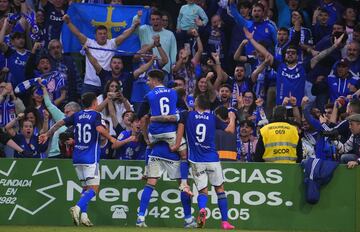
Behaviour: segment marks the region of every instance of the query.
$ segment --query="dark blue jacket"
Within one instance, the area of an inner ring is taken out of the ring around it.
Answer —
[[[330,130],[327,125],[321,123],[311,115],[310,111],[311,107],[310,105],[309,105],[304,108],[304,116],[305,118],[312,127],[315,128],[318,133],[316,137],[315,152],[316,158],[319,158],[325,160],[332,160],[335,153],[335,149],[334,145],[332,145],[328,138],[321,135],[321,132],[325,130]]]
[[[301,163],[305,173],[304,175],[305,191],[305,197],[307,202],[311,204],[315,204],[319,201],[320,197],[320,187],[329,183],[332,177],[334,172],[338,165],[338,163],[334,161],[325,160],[310,158]]]

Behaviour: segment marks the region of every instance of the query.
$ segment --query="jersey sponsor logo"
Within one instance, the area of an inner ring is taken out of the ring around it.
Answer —
[[[204,145],[200,143],[196,142],[195,141],[195,146],[199,146],[203,149],[209,149],[212,147],[210,146]]]
[[[197,172],[195,174],[196,177],[200,177],[202,175],[206,173],[206,170],[201,170],[203,171]]]
[[[89,148],[89,146],[77,145],[75,145],[76,148],[80,150],[85,150]]]
[[[296,72],[298,73],[293,74],[287,73],[285,70],[287,69],[283,69],[281,73],[282,76],[287,78],[290,79],[299,79],[300,77],[300,73]]]
[[[17,57],[14,63],[17,65],[24,66],[26,65],[26,61],[23,61],[19,59],[21,58]]]
[[[275,149],[273,150],[273,154],[288,154],[289,153],[289,149],[283,148],[285,149]]]
[[[163,159],[155,157],[151,157],[150,160],[151,162],[160,161],[170,164],[174,164],[174,161],[168,160]]]
[[[57,17],[54,15],[50,15],[50,18],[49,16],[50,20],[55,21],[62,22],[62,20],[63,22],[62,17]],[[54,11],[53,13],[55,13]]]

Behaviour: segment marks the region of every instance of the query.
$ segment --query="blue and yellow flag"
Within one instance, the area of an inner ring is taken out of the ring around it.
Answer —
[[[136,15],[138,10],[142,10],[143,14],[141,18],[141,24],[147,24],[149,20],[150,9],[142,6],[131,6],[100,4],[88,4],[74,3],[70,5],[67,14],[69,15],[72,22],[80,31],[82,33],[89,38],[94,39],[96,26],[103,25],[108,28],[108,33],[109,39],[114,38],[121,34],[125,30],[131,26],[133,17]],[[71,32],[65,23],[64,24],[62,30],[62,40],[64,52],[77,52],[81,50],[81,45],[79,41]],[[140,42],[137,35],[133,34],[120,45],[119,49],[129,52],[137,52],[140,48]]]

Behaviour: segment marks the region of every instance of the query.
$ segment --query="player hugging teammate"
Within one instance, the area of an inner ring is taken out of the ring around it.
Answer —
[[[184,210],[185,228],[199,227],[201,228],[205,226],[206,216],[206,210],[208,187],[208,182],[215,187],[218,198],[218,204],[221,214],[222,220],[221,227],[224,229],[235,229],[228,221],[227,215],[228,211],[227,200],[223,184],[224,180],[218,154],[215,148],[215,129],[225,129],[226,126],[210,111],[210,103],[206,96],[200,95],[195,99],[195,111],[177,113],[177,108],[181,103],[175,90],[164,87],[163,83],[164,75],[161,70],[153,70],[148,73],[149,79],[148,83],[152,89],[145,97],[145,101],[140,108],[138,115],[140,119],[150,111],[151,117],[149,127],[149,144],[152,150],[148,158],[147,171],[147,183],[144,188],[140,203],[140,207],[136,224],[139,227],[146,227],[145,220],[145,212],[149,204],[152,192],[157,182],[157,181],[166,170],[171,179],[178,179],[180,184],[181,196],[181,200]],[[199,192],[198,199],[199,213],[196,224],[191,214],[191,199],[192,193],[187,182],[189,167],[189,160],[191,164],[192,173],[196,186]],[[229,127],[234,126],[235,122],[235,115],[230,113],[230,119]],[[184,136],[186,136],[187,144],[185,142]]]

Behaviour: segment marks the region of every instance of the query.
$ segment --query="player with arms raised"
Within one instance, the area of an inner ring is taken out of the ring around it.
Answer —
[[[40,143],[45,143],[49,137],[51,137],[55,131],[64,125],[69,126],[74,125],[75,145],[73,155],[73,162],[78,177],[83,187],[83,191],[80,199],[75,206],[71,207],[70,211],[75,225],[79,225],[80,223],[86,226],[91,226],[93,225],[89,219],[87,213],[87,208],[88,204],[98,191],[100,180],[99,171],[100,147],[100,135],[106,137],[110,142],[115,143],[116,139],[110,136],[101,123],[101,115],[95,110],[97,107],[97,99],[95,93],[85,93],[81,99],[84,109],[58,122],[46,133],[39,136]]]

